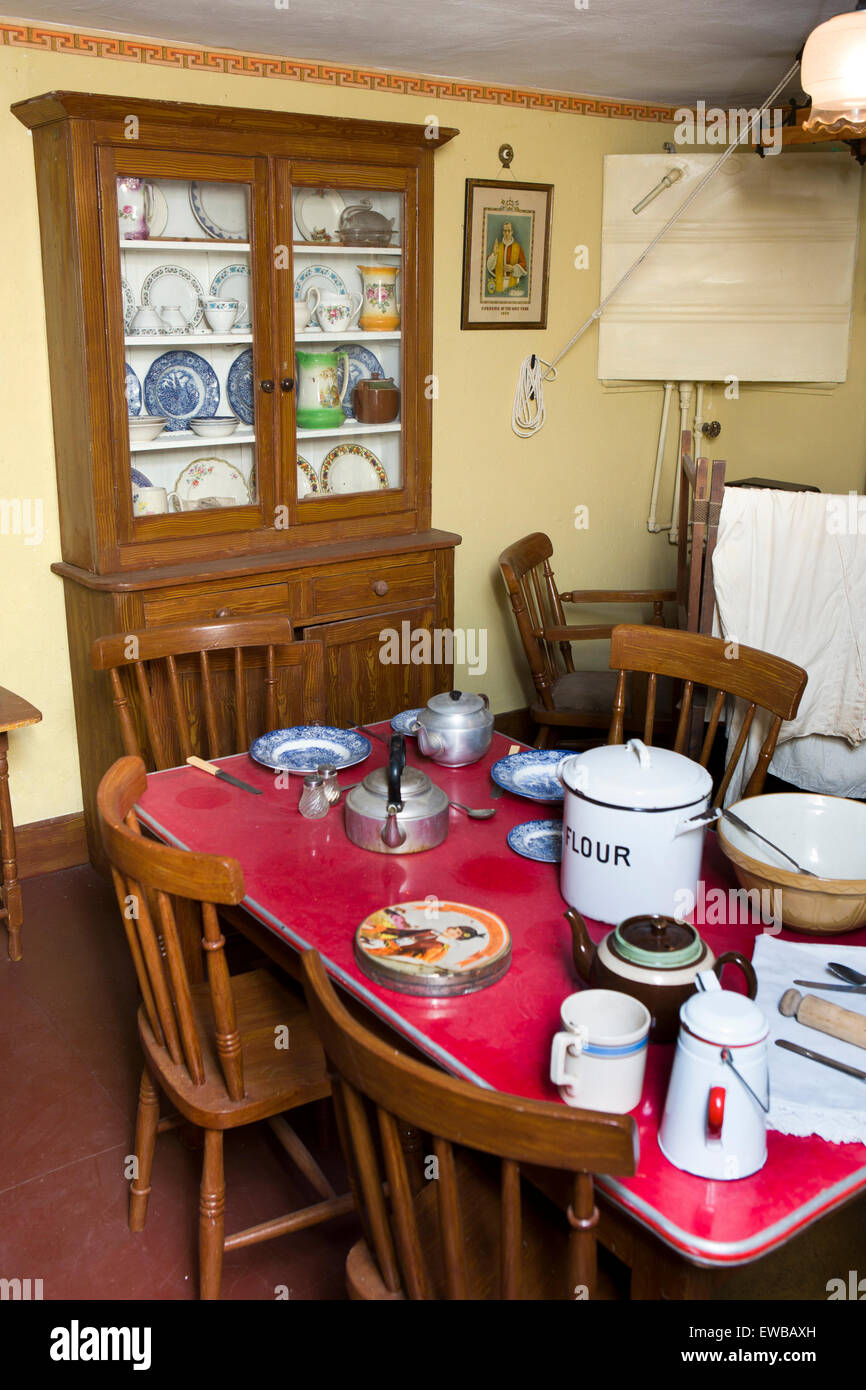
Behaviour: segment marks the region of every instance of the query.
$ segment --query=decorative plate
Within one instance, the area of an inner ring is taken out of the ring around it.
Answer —
[[[141,303],[159,310],[171,305],[178,305],[188,321],[185,328],[161,330],[167,333],[182,333],[195,330],[201,322],[203,315],[201,300],[205,292],[197,278],[184,267],[167,264],[156,268],[147,275],[142,286]]]
[[[432,896],[423,900],[398,903],[369,914],[355,931],[354,957],[361,970],[376,982],[401,993],[447,997],[471,993],[491,985],[503,976],[511,962],[511,940],[509,931],[502,919],[490,912],[456,902],[439,900]]]
[[[161,188],[154,181],[149,181],[149,185],[151,197],[151,213],[147,220],[148,230],[150,238],[157,238],[162,237],[168,223],[169,211],[167,200]]]
[[[307,495],[320,493],[320,482],[315,470],[309,462],[299,455],[297,461],[297,498],[300,499]]]
[[[249,754],[258,762],[275,770],[302,773],[315,772],[319,765],[330,764],[338,768],[348,768],[365,760],[370,754],[372,747],[370,740],[355,731],[322,725],[307,725],[278,730],[262,735],[254,741]]]
[[[136,311],[136,302],[131,288],[126,279],[122,277],[121,282],[121,289],[123,312],[124,330],[127,334],[131,331],[133,321]]]
[[[492,766],[490,774],[494,782],[505,790],[519,796],[538,801],[553,802],[564,801],[564,789],[556,774],[558,766],[566,757],[575,756],[558,749],[535,749],[503,757]]]
[[[219,384],[216,375],[208,362],[198,354],[185,350],[172,350],[156,358],[147,372],[144,385],[144,399],[149,413],[166,417],[166,431],[175,431],[187,428],[189,420],[194,416],[211,417],[217,413],[220,396]]]
[[[140,414],[142,409],[142,390],[140,380],[130,365],[126,362],[126,394],[129,414],[136,416]]]
[[[301,189],[294,194],[294,219],[302,240],[310,242],[323,240],[321,233],[324,232],[331,241],[335,241],[340,218],[346,206],[345,200],[334,190],[326,189]]]
[[[422,712],[422,708],[416,708],[403,711],[394,716],[390,721],[392,731],[414,737],[415,733],[410,726],[413,725],[418,715]]]
[[[251,320],[251,277],[249,265],[239,263],[225,266],[214,276],[210,286],[210,296],[226,299],[236,299],[245,303],[247,307],[245,315],[233,325],[231,332],[250,332],[252,327]]]
[[[248,199],[246,185],[227,183],[207,183],[191,181],[189,195],[191,209],[196,220],[210,238],[222,240],[247,240],[249,235]]]
[[[240,353],[230,367],[227,379],[227,396],[232,409],[245,424],[252,425],[254,420],[253,377],[253,355],[250,347]]]
[[[221,458],[209,457],[194,460],[180,472],[174,490],[182,501],[189,501],[201,497],[231,497],[235,505],[248,505],[250,501],[250,492],[243,475],[236,466]]]
[[[353,493],[389,488],[390,484],[386,471],[376,456],[364,446],[357,444],[340,444],[332,449],[323,462],[320,471],[322,491],[328,493]]]
[[[348,292],[345,282],[337,272],[326,265],[318,264],[307,265],[296,278],[294,284],[294,300],[301,300],[309,289],[314,287],[327,293],[348,296]]]
[[[561,861],[562,849],[563,825],[561,820],[550,820],[536,819],[517,825],[507,834],[507,842],[512,850],[523,856],[536,861],[548,863],[557,863]]]
[[[355,343],[346,343],[338,346],[335,350],[338,355],[344,353],[348,356],[349,376],[349,385],[343,401],[343,410],[348,418],[354,418],[354,410],[352,399],[354,389],[359,380],[371,378],[382,378],[386,375],[377,357],[363,345]],[[344,370],[342,357],[338,357],[338,390],[342,393]]]
[[[134,486],[138,488],[151,487],[152,483],[145,475],[135,468],[131,468],[131,479]]]

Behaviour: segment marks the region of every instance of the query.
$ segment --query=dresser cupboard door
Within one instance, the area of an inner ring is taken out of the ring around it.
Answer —
[[[450,655],[444,642],[436,638],[437,609],[431,605],[307,628],[304,637],[325,643],[325,678],[328,721],[343,727],[385,719],[402,710],[422,706],[435,691],[451,688],[453,667],[442,660]]]

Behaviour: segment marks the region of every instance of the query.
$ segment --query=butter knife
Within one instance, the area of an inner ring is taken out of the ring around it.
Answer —
[[[808,1059],[844,1073],[856,1079],[866,1082],[866,1072],[832,1058],[826,1056],[789,1041],[781,1039],[776,1039],[776,1046],[794,1052]]]

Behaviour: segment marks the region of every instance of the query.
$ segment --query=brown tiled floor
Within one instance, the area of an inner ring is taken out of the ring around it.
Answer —
[[[147,1224],[144,1233],[132,1235],[126,1225],[127,1188],[122,1165],[131,1148],[141,1057],[135,1029],[136,985],[111,886],[87,866],[25,882],[24,960],[14,965],[0,947],[0,1277],[42,1278],[45,1299],[181,1299],[197,1297],[197,1212],[201,1157],[190,1134],[166,1133],[158,1138]],[[343,1269],[346,1253],[359,1234],[355,1217],[351,1216],[225,1256],[222,1298],[274,1300],[277,1287],[286,1287],[292,1300],[345,1298]],[[253,1126],[226,1137],[227,1230],[232,1231],[307,1204],[316,1197],[264,1126]],[[338,1151],[318,1149],[316,1116],[296,1111],[291,1120],[320,1161],[339,1192],[348,1187]]]

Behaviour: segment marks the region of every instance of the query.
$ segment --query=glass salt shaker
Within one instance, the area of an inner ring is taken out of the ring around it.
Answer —
[[[317,767],[317,775],[322,781],[329,804],[335,804],[340,799],[340,792],[336,767],[328,764]]]
[[[316,775],[305,775],[298,808],[301,814],[309,819],[322,818],[327,814],[330,804],[322,778]]]

